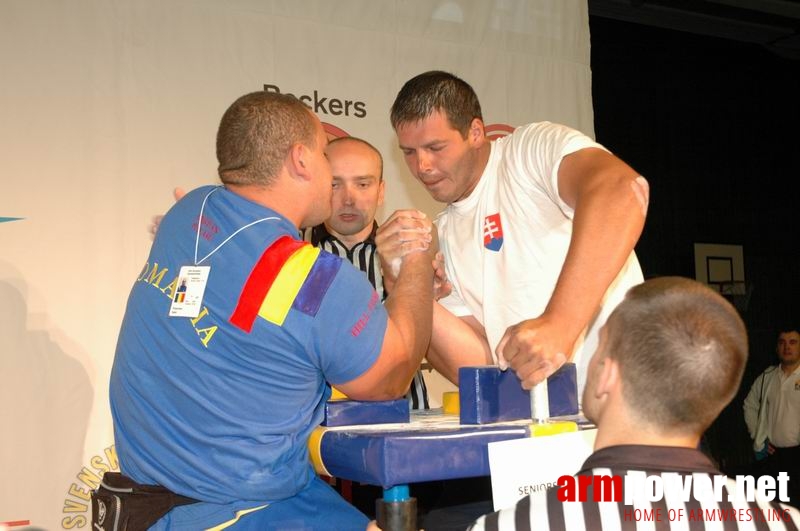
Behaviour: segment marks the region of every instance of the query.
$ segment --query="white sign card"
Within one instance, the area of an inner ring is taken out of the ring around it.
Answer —
[[[572,475],[578,472],[586,458],[592,453],[597,429],[589,429],[575,432],[489,443],[488,449],[493,497],[494,510],[500,510],[512,506],[523,497],[556,484],[557,479],[563,475]]]

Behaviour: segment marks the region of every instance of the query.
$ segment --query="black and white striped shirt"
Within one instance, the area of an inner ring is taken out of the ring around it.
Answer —
[[[327,230],[323,223],[310,229],[306,229],[303,234],[303,239],[311,244],[335,255],[348,260],[357,268],[366,274],[367,278],[383,301],[388,295],[384,287],[375,238],[378,225],[373,221],[373,228],[367,239],[349,248]],[[407,395],[412,409],[429,409],[427,390],[422,372],[417,370]]]
[[[665,489],[663,497],[653,502],[633,500],[633,505],[626,505],[624,494],[621,501],[593,501],[593,491],[589,485],[586,501],[562,502],[557,498],[558,488],[554,487],[534,493],[523,498],[513,507],[483,516],[470,527],[470,531],[516,531],[539,530],[566,531],[651,530],[655,531],[678,530],[694,531],[715,530],[725,531],[744,530],[762,531],[773,530],[797,531],[800,524],[800,511],[788,505],[756,498],[754,502],[740,501],[715,501],[716,498],[699,500],[693,497],[686,502],[673,490]],[[604,448],[593,453],[585,462],[582,469],[576,476],[624,476],[633,472],[643,472],[648,476],[661,476],[663,483],[691,475],[693,480],[700,476],[712,476],[704,481],[712,481],[714,476],[723,476],[702,452],[693,449],[661,446],[622,445]],[[722,487],[722,500],[728,500],[728,494],[735,493],[735,481],[728,477]]]

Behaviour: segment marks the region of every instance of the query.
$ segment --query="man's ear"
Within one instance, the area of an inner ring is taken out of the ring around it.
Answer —
[[[292,175],[294,175],[305,180],[309,180],[311,177],[309,170],[310,166],[310,150],[304,145],[298,142],[292,145],[289,155],[287,158],[289,163]]]
[[[621,378],[618,361],[606,355],[601,365],[596,387],[596,392],[599,394],[610,394],[618,392],[621,382]]]
[[[480,118],[474,118],[470,124],[467,137],[470,142],[474,144],[478,145],[482,144],[485,140],[485,128],[484,124]]]
[[[378,194],[378,198],[377,205],[379,206],[383,205],[384,201],[385,191],[385,180],[381,179],[378,185],[379,189]]]

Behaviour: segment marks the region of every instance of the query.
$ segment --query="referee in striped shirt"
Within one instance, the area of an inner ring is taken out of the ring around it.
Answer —
[[[599,345],[589,364],[582,402],[585,416],[597,425],[595,450],[576,475],[580,478],[621,476],[622,491],[618,500],[594,501],[595,494],[591,486],[575,501],[561,501],[556,487],[524,497],[514,506],[482,517],[469,529],[473,531],[508,530],[692,530],[798,530],[800,515],[796,508],[757,496],[750,502],[737,495],[734,479],[725,477],[698,448],[701,436],[737,393],[746,363],[748,342],[745,326],[735,309],[722,296],[696,281],[678,277],[654,278],[631,288],[601,329]],[[692,487],[685,492],[668,484],[714,480],[718,475],[724,482],[720,491],[696,498]],[[645,485],[664,484],[663,496],[644,497],[644,485],[625,493],[626,479],[637,476]],[[779,497],[782,489],[772,491]]]
[[[385,185],[382,174],[383,162],[380,152],[368,142],[359,138],[349,136],[336,138],[329,142],[326,151],[333,177],[332,214],[324,223],[305,230],[303,236],[305,240],[326,251],[348,260],[357,268],[364,272],[383,301],[387,297],[375,240],[375,234],[378,226],[375,217],[377,209],[383,202]],[[358,508],[371,517],[375,518],[375,500],[382,497],[384,491],[381,487],[337,480],[336,488]],[[429,409],[427,391],[422,372],[418,370],[411,384],[407,396],[411,409]],[[418,499],[422,513],[429,499],[437,499],[441,486],[437,483],[429,485],[414,485],[414,494]]]
[[[333,177],[332,216],[324,223],[304,231],[304,239],[326,251],[346,259],[366,274],[383,301],[387,295],[384,286],[374,237],[377,227],[375,216],[378,207],[383,204],[385,185],[382,174],[383,162],[380,152],[365,140],[350,136],[337,138],[329,142],[326,151]],[[427,391],[422,372],[418,370],[407,394],[412,409],[429,409]]]

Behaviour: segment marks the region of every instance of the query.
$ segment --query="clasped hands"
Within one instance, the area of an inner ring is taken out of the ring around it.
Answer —
[[[438,249],[438,238],[432,222],[423,212],[412,209],[395,211],[383,224],[379,226],[376,235],[376,242],[383,272],[385,286],[390,293],[401,269],[404,257],[412,253],[428,251],[433,246]],[[437,251],[432,264],[434,269],[434,284],[433,289],[434,301],[446,296],[451,292],[452,288],[445,271],[444,258],[441,252]]]

